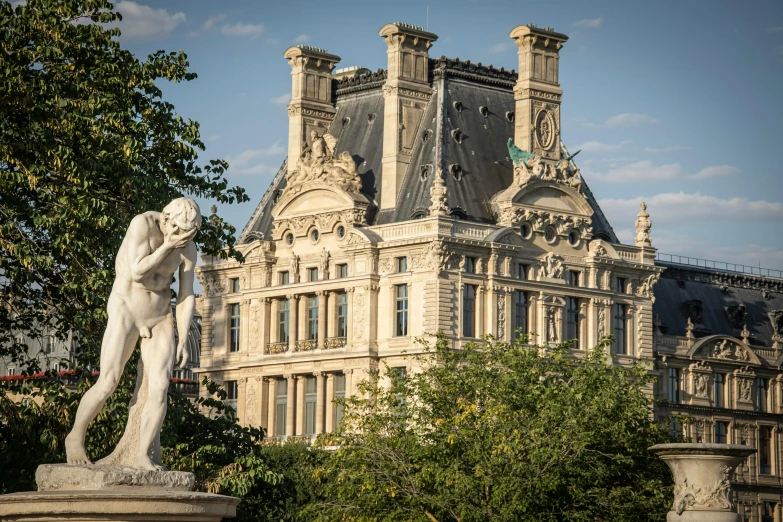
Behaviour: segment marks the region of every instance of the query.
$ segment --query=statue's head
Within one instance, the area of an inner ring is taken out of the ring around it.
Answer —
[[[310,136],[313,141],[317,138],[318,138],[318,134],[317,131],[313,130],[310,132]]]
[[[162,210],[161,217],[161,230],[166,237],[176,232],[187,232],[195,229],[199,229],[202,223],[202,218],[198,204],[193,199],[182,197],[173,200]]]

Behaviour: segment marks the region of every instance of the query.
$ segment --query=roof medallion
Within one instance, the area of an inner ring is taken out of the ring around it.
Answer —
[[[350,193],[359,193],[362,186],[356,165],[350,153],[345,150],[335,157],[335,149],[338,139],[327,133],[320,137],[314,129],[311,133],[312,144],[303,151],[295,169],[287,174],[284,195],[300,192],[309,185],[318,182],[336,187]]]

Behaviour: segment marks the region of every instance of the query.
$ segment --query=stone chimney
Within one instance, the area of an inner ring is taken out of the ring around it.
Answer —
[[[299,158],[306,144],[310,143],[310,132],[314,130],[320,135],[327,133],[336,112],[332,101],[331,71],[340,60],[340,57],[330,54],[326,50],[306,45],[298,45],[287,49],[284,54],[292,69],[292,94],[288,109],[289,116],[288,167],[289,172],[296,168]]]
[[[539,30],[535,24],[519,25],[511,31],[510,35],[518,46],[519,68],[518,79],[514,88],[515,106],[515,123],[514,142],[519,148],[552,160],[560,160],[560,108],[562,93],[559,84],[559,51],[569,37],[548,27]]]
[[[397,195],[408,165],[416,134],[427,104],[432,94],[428,73],[429,49],[433,42],[437,40],[437,35],[427,32],[423,28],[400,22],[384,25],[379,32],[387,44],[388,73],[384,88],[384,121],[381,198],[380,205],[381,210],[395,208]]]

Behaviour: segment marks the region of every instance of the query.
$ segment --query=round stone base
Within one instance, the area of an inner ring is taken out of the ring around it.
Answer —
[[[741,522],[741,518],[738,514],[724,511],[690,510],[686,510],[680,516],[674,511],[669,511],[667,515],[667,522]]]
[[[108,490],[85,490],[73,491],[61,490],[17,493],[0,496],[0,520],[8,522],[219,522],[225,517],[235,517],[238,498],[204,493],[144,488],[119,488]]]

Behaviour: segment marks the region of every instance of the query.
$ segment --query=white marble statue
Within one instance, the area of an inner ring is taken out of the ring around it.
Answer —
[[[159,457],[159,434],[166,412],[169,383],[174,364],[183,369],[190,357],[187,341],[187,332],[194,312],[195,300],[193,291],[194,269],[197,259],[197,248],[192,241],[203,221],[196,201],[180,197],[171,202],[160,212],[150,211],[136,216],[131,222],[116,258],[116,277],[108,302],[108,323],[102,341],[99,378],[93,387],[88,390],[80,402],[72,430],[65,440],[68,464],[91,464],[84,447],[85,431],[117,386],[124,368],[141,336],[141,362],[127,426],[122,439],[113,453],[98,464],[146,470],[163,469]],[[171,308],[171,281],[179,270],[179,288],[176,309],[179,343],[175,346],[174,327]]]

